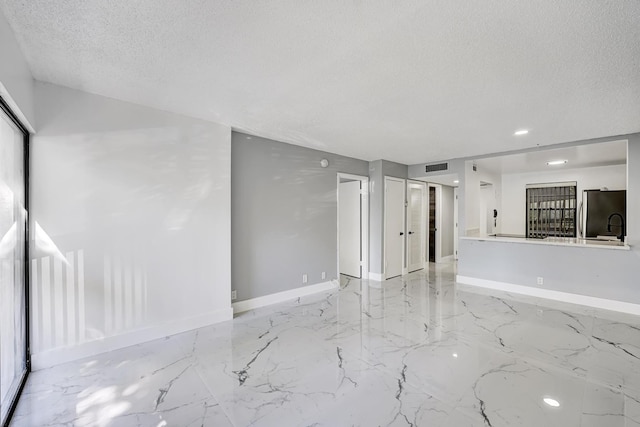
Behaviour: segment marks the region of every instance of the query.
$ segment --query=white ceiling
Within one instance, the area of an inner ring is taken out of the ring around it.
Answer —
[[[490,1],[410,0],[404,1],[284,0],[263,2],[231,0],[76,0],[44,1],[0,0],[0,7],[15,33],[36,79],[223,123],[247,132],[367,160],[383,159],[412,164],[640,131],[640,0],[530,0]],[[532,130],[528,136],[515,138],[512,132],[523,127]]]
[[[497,174],[504,174],[534,172],[573,168],[580,168],[626,164],[627,158],[627,140],[616,141],[552,149],[544,149],[523,153],[474,160],[479,170],[493,172]],[[550,166],[545,163],[556,160],[567,160],[567,164]]]

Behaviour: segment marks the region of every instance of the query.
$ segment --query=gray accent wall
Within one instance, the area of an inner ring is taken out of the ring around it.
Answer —
[[[405,179],[409,178],[408,177],[408,165],[406,165],[385,160],[381,160],[383,176],[387,176]]]
[[[378,274],[382,274],[384,270],[384,261],[383,257],[384,251],[384,176],[408,179],[408,166],[406,165],[384,160],[376,160],[369,163],[370,195],[369,193],[370,203],[369,223],[370,231],[369,237],[370,255],[370,262],[369,271]]]
[[[369,175],[369,163],[365,161],[249,135],[233,131],[231,147],[231,241],[232,289],[237,291],[237,302],[318,283],[337,278],[337,176],[339,172],[365,176]],[[329,159],[329,166],[323,169],[319,162],[324,158]],[[302,284],[302,274],[308,274],[308,283]],[[326,271],[326,280],[320,275]]]

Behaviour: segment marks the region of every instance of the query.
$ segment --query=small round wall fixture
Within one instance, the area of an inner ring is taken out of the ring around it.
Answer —
[[[323,158],[320,162],[321,167],[324,168],[328,167],[329,163],[329,161],[327,159]]]

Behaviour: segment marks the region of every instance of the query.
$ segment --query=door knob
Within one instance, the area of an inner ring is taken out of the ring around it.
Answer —
[[[409,235],[414,234],[414,232],[410,231],[408,233]]]
[[[403,236],[405,234],[402,232],[400,232],[400,236]]]

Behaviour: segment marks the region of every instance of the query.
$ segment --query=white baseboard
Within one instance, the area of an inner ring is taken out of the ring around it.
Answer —
[[[377,273],[369,272],[368,277],[369,280],[378,281],[380,282],[384,280],[383,278],[383,274],[379,273]]]
[[[64,363],[92,356],[154,340],[232,319],[233,315],[231,307],[210,312],[183,319],[170,321],[146,328],[123,333],[119,335],[106,337],[70,346],[53,349],[31,354],[31,366],[33,371],[47,368]]]
[[[640,305],[626,302],[595,297],[552,290],[519,285],[508,283],[457,275],[456,282],[463,284],[480,287],[515,293],[542,298],[603,309],[621,312],[636,315],[640,315]]]
[[[334,290],[339,288],[339,283],[336,279],[332,281],[328,281],[289,290],[260,297],[233,303],[232,305],[234,313],[239,313],[258,308],[282,302],[317,293]]]

